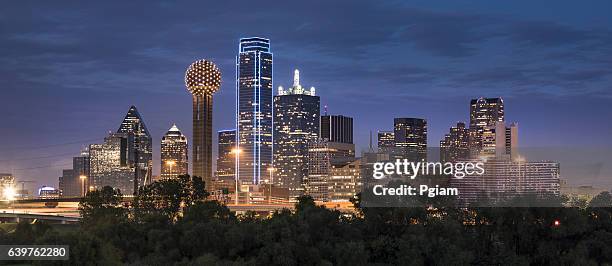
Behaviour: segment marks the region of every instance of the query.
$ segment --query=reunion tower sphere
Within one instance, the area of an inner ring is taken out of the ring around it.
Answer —
[[[192,63],[188,68],[185,74],[185,83],[188,90],[191,94],[196,95],[202,95],[206,94],[211,95],[218,91],[220,87],[221,83],[221,75],[220,71],[216,65],[210,61],[204,60],[199,60]]]

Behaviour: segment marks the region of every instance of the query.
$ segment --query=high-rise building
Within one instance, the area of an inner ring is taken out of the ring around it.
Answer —
[[[477,99],[472,99],[470,103],[470,137],[469,144],[472,156],[477,156],[482,148],[482,137],[485,127],[490,126],[494,126],[495,122],[504,122],[504,103],[502,98],[484,98],[482,97]]]
[[[161,166],[160,179],[169,179],[176,178],[179,176],[188,174],[188,141],[186,136],[181,133],[177,126],[174,124],[161,139]]]
[[[411,161],[419,161],[427,159],[427,122],[425,119],[417,118],[394,118],[394,136],[396,151],[402,157]]]
[[[353,118],[341,115],[322,115],[320,121],[320,138],[325,139],[331,142],[348,143],[353,143]]]
[[[469,203],[489,204],[493,204],[497,201],[520,196],[532,195],[537,197],[556,196],[560,195],[560,166],[559,162],[545,161],[530,162],[522,160],[498,159],[489,159],[483,162],[483,166],[484,171],[482,175],[468,175],[461,179],[455,178],[450,179],[450,186],[459,189],[459,199],[464,202]],[[482,162],[475,159],[475,163]],[[489,202],[483,202],[483,200],[489,200]]]
[[[130,155],[128,153],[128,163],[137,168],[136,173],[138,181],[136,185],[140,187],[151,182],[152,176],[152,138],[141,116],[135,106],[131,106],[127,113],[118,130],[117,133],[129,134],[133,134],[133,138],[129,138],[133,141],[129,144],[132,146]]]
[[[64,194],[66,192],[72,189],[72,188],[68,187],[71,185],[74,175],[74,170],[72,169],[63,169],[62,172],[62,176],[59,177],[58,184],[58,188],[60,192],[60,196],[63,197],[70,197]]]
[[[469,159],[469,130],[463,122],[458,122],[455,126],[451,127],[448,134],[445,135],[443,140],[440,141],[440,161],[445,162],[454,162],[458,160]]]
[[[90,176],[86,179],[92,189],[100,189],[105,186],[110,186],[119,189],[123,195],[129,195],[134,193],[134,168],[130,165],[129,156],[133,151],[133,134],[117,133],[110,133],[104,140],[103,144],[93,144],[89,145],[89,152]]]
[[[271,52],[269,39],[254,37],[240,39],[239,54],[236,59],[236,108],[236,124],[238,144],[240,151],[238,167],[238,177],[241,182],[258,184],[267,176],[267,169],[272,166],[273,148],[273,112],[272,101],[273,79],[273,56]]]
[[[303,194],[303,179],[307,176],[308,166],[308,143],[317,140],[319,131],[320,99],[315,93],[314,86],[307,90],[302,87],[299,81],[299,71],[295,69],[293,86],[286,90],[279,86],[278,91],[278,95],[274,97],[274,159],[275,177],[273,181],[275,185],[282,187],[288,188],[291,197],[296,197]]]
[[[192,161],[193,175],[203,179],[208,190],[212,185],[212,144],[213,94],[219,90],[221,83],[221,72],[214,63],[204,60],[198,60],[190,65],[185,74],[185,83],[188,90],[193,95],[193,132]]]
[[[485,126],[481,138],[482,144],[480,156],[511,156],[513,151],[518,148],[518,123],[513,123],[508,126],[503,122],[496,121],[491,125]]]
[[[392,131],[378,131],[377,136],[377,140],[378,152],[390,154],[393,152],[395,145],[395,141],[394,132]]]
[[[235,157],[237,153],[234,151],[236,148],[236,132],[235,128],[230,130],[224,130],[218,131],[218,153],[216,175],[217,179],[227,180],[229,181],[234,180],[235,176],[236,161]]]
[[[330,194],[331,172],[334,165],[345,164],[355,160],[355,145],[350,143],[331,142],[323,139],[320,139],[316,141],[308,144],[308,174],[304,180],[304,186],[305,194],[309,195],[318,201],[330,201],[331,199]]]

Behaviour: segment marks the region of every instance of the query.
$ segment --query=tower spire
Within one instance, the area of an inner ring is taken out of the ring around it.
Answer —
[[[294,71],[294,81],[293,85],[294,87],[298,87],[300,85],[299,82],[299,71],[300,70],[296,69]]]

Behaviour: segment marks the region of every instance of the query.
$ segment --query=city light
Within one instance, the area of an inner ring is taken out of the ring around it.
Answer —
[[[16,192],[14,188],[10,187],[5,187],[3,191],[4,199],[7,200],[14,200],[16,196]]]

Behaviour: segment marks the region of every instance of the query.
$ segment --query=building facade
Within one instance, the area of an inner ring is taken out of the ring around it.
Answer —
[[[336,202],[347,202],[354,198],[359,192],[360,194],[363,184],[361,174],[361,159],[357,159],[353,161],[332,165],[332,167],[328,181],[328,187],[329,201]]]
[[[169,179],[176,178],[179,176],[188,174],[188,141],[186,136],[181,133],[177,126],[174,124],[161,139],[161,164],[160,179]]]
[[[457,124],[449,129],[449,133],[445,135],[443,140],[440,141],[440,162],[455,162],[459,160],[469,159],[469,130],[463,122],[458,122]]]
[[[341,115],[322,115],[320,121],[320,138],[327,140],[331,142],[346,143],[350,144],[353,143],[353,118]]]
[[[274,161],[275,177],[273,181],[276,186],[288,188],[291,197],[296,197],[303,194],[303,181],[308,172],[308,143],[312,142],[317,140],[319,132],[320,98],[315,95],[315,88],[312,87],[308,90],[304,89],[299,82],[299,71],[295,69],[293,86],[286,90],[279,86],[278,91],[278,95],[274,97]]]
[[[331,177],[331,172],[334,165],[344,164],[355,160],[355,145],[350,143],[331,142],[323,139],[320,139],[316,141],[308,144],[308,174],[304,180],[304,188],[305,194],[309,195],[318,201],[331,201],[330,191]]]
[[[112,133],[104,139],[104,143],[98,144],[93,144],[89,145],[90,175],[87,180],[91,189],[100,189],[105,186],[110,186],[120,190],[122,194],[127,195],[134,193],[134,185],[135,169],[129,163],[129,154],[131,154],[133,146],[131,145],[133,136],[132,134]]]
[[[236,59],[236,109],[236,118],[237,140],[240,151],[240,155],[237,174],[240,181],[245,183],[258,184],[267,176],[267,168],[272,167],[273,147],[273,111],[272,102],[273,80],[273,55],[270,48],[270,40],[265,38],[253,37],[251,38],[241,38],[239,46],[239,54]]]
[[[148,184],[152,181],[152,138],[140,114],[135,106],[131,106],[116,133],[128,134],[132,134],[134,138],[130,138],[131,142],[131,152],[128,156],[128,163],[137,169],[136,172],[138,183],[138,187]]]
[[[395,141],[394,132],[392,131],[378,131],[377,134],[377,142],[378,152],[390,154],[392,154],[394,150],[395,146]]]
[[[425,119],[417,118],[394,118],[394,133],[395,149],[399,156],[410,161],[419,161],[427,159],[427,122]]]
[[[217,162],[216,175],[217,179],[230,180],[234,180],[235,176],[236,162],[236,155],[240,154],[235,152],[236,146],[236,132],[235,128],[230,130],[226,130],[218,131],[218,155]]]
[[[504,122],[504,102],[502,98],[484,98],[482,97],[477,99],[472,99],[470,102],[470,126],[469,124],[470,136],[469,142],[471,156],[478,156],[483,147],[482,139],[485,128],[489,126],[494,126],[496,122]]]

